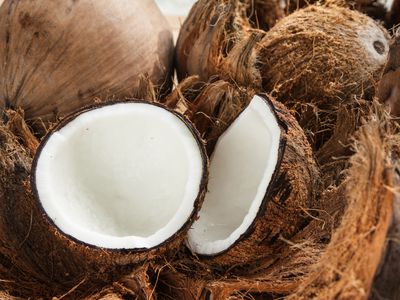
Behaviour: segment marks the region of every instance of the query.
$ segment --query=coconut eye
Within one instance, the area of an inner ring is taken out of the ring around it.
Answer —
[[[373,41],[375,42],[373,44],[374,48],[378,54],[383,55],[385,51],[385,45],[380,41]]]

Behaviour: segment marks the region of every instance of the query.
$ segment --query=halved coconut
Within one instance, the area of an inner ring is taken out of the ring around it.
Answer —
[[[318,174],[309,144],[298,125],[283,106],[259,96],[254,96],[249,106],[243,111],[218,140],[211,159],[209,184],[207,194],[198,218],[189,230],[187,244],[194,253],[211,258],[209,262],[224,266],[235,264],[247,264],[271,254],[274,244],[280,237],[289,238],[298,231],[306,221],[305,210],[313,205],[316,182]]]
[[[89,108],[66,119],[52,131],[48,135],[40,145],[33,163],[28,149],[20,143],[7,127],[0,123],[0,274],[7,282],[2,284],[11,292],[25,297],[48,298],[65,293],[78,286],[80,291],[113,282],[141,265],[173,255],[182,245],[186,232],[196,216],[204,195],[207,176],[207,160],[203,144],[194,128],[184,117],[159,105],[140,102],[112,102],[101,106]]]
[[[179,115],[160,106],[139,102],[113,103],[87,110],[64,121],[48,135],[37,152],[33,167],[32,183],[38,202],[49,219],[67,238],[71,237],[78,243],[109,249],[120,249],[141,250],[157,248],[171,240],[179,239],[179,235],[190,223],[196,212],[204,187],[206,172],[206,160],[202,144],[192,126]]]

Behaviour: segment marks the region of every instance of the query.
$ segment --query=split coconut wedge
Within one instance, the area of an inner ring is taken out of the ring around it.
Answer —
[[[147,75],[159,90],[170,90],[173,54],[172,34],[168,24],[153,0],[142,1],[128,0],[115,1],[103,0],[81,0],[77,1],[51,0],[34,1],[20,0],[13,1],[5,0],[0,8],[0,85],[0,114],[7,108],[22,108],[31,124],[40,125],[40,120],[53,122],[93,103],[95,97],[121,99],[132,97],[137,93],[139,75]]]
[[[306,221],[306,210],[313,205],[318,174],[309,145],[300,128],[284,107],[260,96],[254,96],[250,104],[235,120],[218,140],[211,158],[210,177],[207,194],[198,218],[189,230],[187,244],[192,251],[202,256],[209,256],[210,262],[223,266],[230,266],[234,264],[246,264],[272,254],[273,245],[280,237],[289,238],[299,230]]]
[[[65,120],[46,137],[36,155],[33,165],[32,183],[38,202],[49,219],[63,234],[72,238],[78,243],[109,249],[122,249],[139,250],[156,248],[168,242],[171,238],[176,239],[181,231],[189,225],[199,205],[204,188],[207,162],[202,145],[193,127],[179,115],[160,106],[141,102],[122,102],[109,104],[91,109]]]

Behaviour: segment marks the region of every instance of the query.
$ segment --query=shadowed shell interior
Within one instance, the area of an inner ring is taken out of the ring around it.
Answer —
[[[219,139],[211,159],[208,190],[198,220],[193,224],[188,236],[188,245],[194,252],[204,255],[213,255],[224,251],[234,244],[241,236],[247,232],[255,219],[265,199],[266,193],[278,163],[281,130],[276,117],[269,103],[259,96],[255,96],[249,105],[239,116]]]
[[[200,191],[201,182],[204,175],[204,155],[195,134],[185,121],[173,113],[159,106],[137,102],[127,102],[108,105],[92,109],[66,121],[49,135],[39,150],[35,160],[33,185],[36,189],[38,199],[47,215],[61,231],[86,244],[112,249],[124,249],[151,248],[161,244],[181,229],[191,216]]]

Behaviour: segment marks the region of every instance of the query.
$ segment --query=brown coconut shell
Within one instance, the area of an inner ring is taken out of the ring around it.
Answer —
[[[24,0],[12,1],[6,0],[0,7],[0,97],[0,114],[6,109],[23,108],[27,120],[39,126],[39,120],[54,122],[58,119],[94,102],[95,96],[103,99],[133,97],[138,87],[138,76],[147,74],[159,90],[168,90],[171,85],[173,50],[172,34],[166,21],[153,1],[136,1],[124,0],[114,4],[107,0],[91,1],[87,0],[75,1],[30,1]]]
[[[279,244],[278,239],[282,237],[289,239],[303,227],[307,222],[308,217],[306,211],[315,205],[315,193],[318,189],[318,172],[310,146],[299,125],[283,105],[264,95],[275,113],[282,132],[279,158],[275,173],[272,179],[259,212],[250,229],[231,247],[226,251],[211,257],[202,257],[200,261],[222,269],[237,267],[254,263],[261,259],[271,255]],[[187,86],[187,82],[193,81],[196,86],[196,78],[192,78],[183,83],[183,88],[187,90],[191,101],[186,105],[187,109],[186,114],[200,131],[202,136],[205,140],[210,154],[218,138],[236,118],[245,107],[245,103],[249,103],[254,94],[245,90],[241,90],[225,81],[219,80],[215,82],[204,84],[202,88],[197,90],[197,96],[193,97],[192,91]],[[167,100],[173,103],[179,102],[170,99]],[[181,90],[181,95],[185,95],[185,91]]]
[[[21,119],[13,118],[18,121],[13,124],[0,124],[0,197],[1,201],[0,210],[1,221],[0,228],[0,274],[4,275],[4,281],[0,282],[0,287],[4,287],[14,295],[26,297],[52,297],[56,295],[62,295],[73,289],[68,295],[87,295],[93,286],[101,286],[113,280],[126,280],[129,274],[135,274],[133,278],[140,278],[147,275],[146,271],[142,271],[150,260],[161,260],[177,251],[185,238],[185,232],[194,220],[203,197],[206,178],[201,182],[201,192],[198,198],[192,215],[185,225],[172,237],[158,247],[152,249],[126,250],[117,251],[98,248],[86,245],[70,238],[58,230],[45,214],[32,191],[30,177],[33,152],[23,145],[35,143],[38,141],[25,141],[20,143],[17,137],[33,136],[23,131],[27,128],[26,124],[20,128]],[[9,128],[20,129],[20,134],[14,135]],[[143,289],[145,280],[143,278],[137,286]],[[195,129],[188,123],[188,127],[198,136]],[[198,139],[199,147],[204,148],[202,140]],[[205,157],[204,168],[207,168],[207,161]],[[182,117],[183,122],[189,122]],[[67,118],[62,122],[68,122]],[[136,269],[136,273],[131,272]]]

